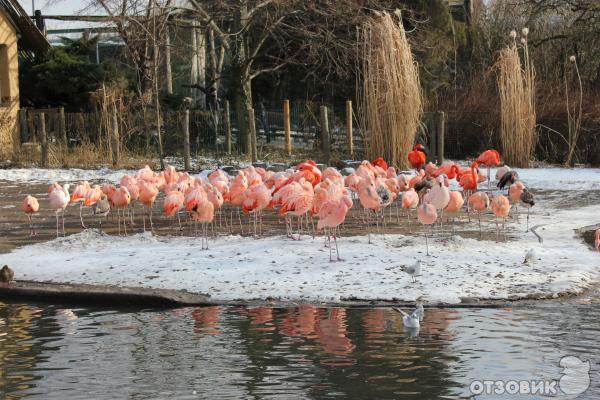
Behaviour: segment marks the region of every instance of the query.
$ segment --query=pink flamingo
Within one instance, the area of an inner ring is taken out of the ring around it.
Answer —
[[[464,204],[464,199],[461,193],[457,191],[449,191],[449,201],[444,211],[447,213],[455,215],[457,213],[461,210]],[[454,234],[454,216],[452,219],[452,228]]]
[[[409,228],[409,232],[411,228],[410,225],[410,210],[418,208],[419,201],[419,197],[417,193],[414,189],[415,188],[411,188],[404,192],[402,196],[402,206],[406,211]]]
[[[88,181],[84,181],[76,186],[70,198],[70,203],[80,203],[79,212],[80,220],[82,228],[86,229],[83,219],[82,214],[82,208],[84,205],[85,199],[90,191],[91,189],[90,185]]]
[[[444,175],[441,175],[436,178],[436,183],[433,187],[428,193],[429,201],[436,209],[436,211],[440,211],[440,220],[441,228],[443,231],[443,211],[447,206],[450,200],[450,192],[447,186],[445,186]]]
[[[486,166],[488,169],[487,177],[488,183],[488,191],[490,188],[490,168],[498,166],[501,162],[501,158],[499,152],[493,149],[487,150],[480,154],[476,161],[479,164]]]
[[[498,218],[502,218],[503,222],[503,230],[506,237],[505,226],[505,222],[506,218],[509,214],[510,210],[510,203],[507,197],[501,194],[498,194],[492,198],[491,205],[492,210],[496,221],[497,239],[499,234],[498,223]]]
[[[332,258],[331,235],[330,229],[334,229],[334,234],[333,235],[336,248],[337,261],[342,261],[339,254],[339,250],[335,233],[336,228],[343,223],[348,211],[353,206],[352,201],[348,196],[344,195],[340,186],[336,185],[332,185],[328,190],[328,195],[329,199],[324,202],[317,215],[318,216],[317,231],[327,227],[327,236],[330,253],[330,262],[334,261]]]
[[[128,206],[130,214],[130,226],[136,225],[134,223],[134,202],[139,199],[139,188],[137,180],[134,176],[125,175],[121,178],[120,185],[125,187],[129,190],[131,200]]]
[[[31,195],[27,195],[24,200],[22,204],[22,208],[23,212],[27,215],[29,222],[30,232],[30,236],[34,236],[37,235],[32,220],[32,214],[39,212],[39,204],[37,199]]]
[[[208,224],[212,223],[214,219],[214,207],[213,203],[208,200],[208,198],[201,198],[191,215],[195,223],[200,222],[202,225],[202,231],[203,235],[202,240],[202,250],[208,250]]]
[[[312,184],[303,178],[302,178],[297,182],[293,182],[285,186],[282,190],[287,188],[289,185],[290,189],[285,191],[282,195],[281,202],[282,206],[279,211],[279,215],[284,215],[297,216],[299,220],[298,225],[298,239],[294,238],[291,231],[292,226],[290,220],[288,236],[295,240],[299,240],[301,236],[302,226],[302,217],[308,213],[311,210],[314,198],[314,190]],[[288,224],[288,220],[286,218],[286,225]]]
[[[490,202],[488,195],[484,192],[477,192],[468,197],[468,203],[478,215],[480,236],[480,238],[482,234],[481,225],[481,213],[489,208]]]
[[[370,179],[363,179],[359,184],[358,191],[358,195],[360,203],[367,214],[368,243],[371,244],[370,225],[370,211],[372,210],[376,214],[381,208],[382,204],[382,200],[375,187],[373,180],[369,178]]]
[[[94,185],[86,195],[85,199],[84,200],[84,205],[87,207],[93,206],[94,204],[100,200],[103,194],[101,189],[99,185]]]
[[[260,217],[261,234],[262,232],[262,211],[270,205],[272,198],[271,192],[264,183],[260,182],[248,188],[245,193],[245,199],[243,203],[243,211],[254,215],[254,236],[257,237],[257,228],[258,220]]]
[[[152,211],[152,207],[154,203],[159,192],[158,188],[155,185],[144,180],[139,180],[138,183],[139,191],[139,195],[138,199],[146,208],[149,218],[151,229],[153,231]],[[143,220],[144,233],[146,229],[145,222],[145,212]]]
[[[422,203],[417,209],[417,213],[419,222],[424,225],[430,225],[434,224],[438,217],[436,209],[432,204],[428,203]],[[426,248],[426,252],[429,257],[428,245],[427,232],[425,228]]]
[[[600,251],[600,229],[597,229],[595,233],[595,249],[598,251]]]
[[[121,233],[121,217],[119,211],[121,209],[123,209],[128,206],[131,200],[130,194],[127,188],[121,185],[114,193],[112,197],[112,201],[113,207],[117,210],[118,228],[119,236]],[[124,222],[125,235],[127,234],[126,225]]]
[[[182,229],[179,215],[179,211],[184,208],[185,197],[182,191],[176,190],[172,190],[165,196],[163,206],[163,211],[166,216],[175,218],[175,216],[177,217],[179,228]]]
[[[70,198],[69,189],[70,185],[66,184],[62,186],[55,184],[49,194],[49,198],[50,208],[55,211],[56,219],[56,233],[58,238],[59,232],[59,221],[58,214],[62,212],[62,228],[63,236],[65,235],[64,222],[64,213],[66,208],[69,203]]]

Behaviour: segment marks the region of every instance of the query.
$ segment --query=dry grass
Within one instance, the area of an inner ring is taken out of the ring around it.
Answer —
[[[499,70],[498,83],[500,97],[501,127],[500,135],[503,151],[503,158],[508,164],[518,167],[527,167],[532,159],[537,139],[535,105],[535,74],[533,66],[530,62],[526,36],[524,36],[522,49],[524,55],[522,61],[515,40],[511,46],[501,50],[497,66]]]
[[[361,64],[357,94],[359,109],[359,117],[363,126],[363,132],[367,132],[366,149],[367,156],[372,159],[382,155],[392,165],[402,168],[408,168],[406,156],[413,146],[423,111],[423,102],[418,67],[413,57],[403,26],[388,13],[381,13],[369,20],[362,28],[360,44]]]

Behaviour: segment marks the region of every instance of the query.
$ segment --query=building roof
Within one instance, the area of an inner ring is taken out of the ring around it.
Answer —
[[[43,34],[40,31],[33,23],[30,17],[17,1],[18,0],[0,0],[0,11],[4,12],[14,25],[20,35],[18,42],[20,50],[27,52],[32,52],[36,54],[44,54],[50,49],[50,45]]]

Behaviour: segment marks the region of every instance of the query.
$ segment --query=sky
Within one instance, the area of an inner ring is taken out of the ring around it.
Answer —
[[[41,10],[43,15],[75,15],[79,14],[92,15],[99,13],[97,11],[89,10],[85,10],[85,2],[80,0],[18,0],[18,1],[28,14],[32,15],[32,4],[35,3],[35,9]],[[98,25],[93,23],[78,21],[66,21],[46,20],[46,25],[48,30],[59,29],[70,29],[83,28]]]

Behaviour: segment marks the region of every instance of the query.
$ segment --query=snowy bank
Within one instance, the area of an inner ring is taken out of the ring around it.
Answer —
[[[418,298],[431,303],[458,303],[465,298],[480,299],[550,298],[565,294],[578,294],[596,282],[600,273],[600,254],[592,251],[576,236],[574,229],[590,223],[600,223],[600,214],[597,207],[587,207],[574,210],[559,211],[552,216],[537,215],[532,222],[543,239],[541,244],[533,233],[524,233],[524,218],[513,227],[521,231],[519,241],[495,243],[490,224],[484,233],[490,240],[482,241],[460,238],[430,243],[431,256],[425,256],[425,238],[399,235],[375,236],[374,244],[367,244],[367,237],[346,237],[339,240],[340,252],[345,261],[329,263],[329,249],[323,246],[323,238],[312,239],[306,235],[300,242],[278,237],[258,239],[234,236],[220,237],[210,242],[210,250],[202,252],[200,238],[180,237],[157,237],[147,233],[117,239],[89,231],[44,243],[27,246],[1,256],[1,261],[14,267],[17,279],[51,282],[112,285],[127,287],[186,290],[193,293],[208,293],[213,300],[250,300],[274,298],[284,301],[339,301],[344,299],[413,301]],[[422,275],[414,284],[399,266],[412,264],[418,259],[422,261]],[[532,265],[523,265],[525,253],[531,248],[535,249],[538,260]]]
[[[600,190],[600,168],[572,168],[547,167],[545,168],[529,168],[517,169],[521,179],[526,185],[535,190]],[[74,169],[50,169],[28,168],[26,169],[0,169],[0,181],[31,183],[74,182],[84,180],[100,182],[118,183],[124,174],[135,174],[135,170],[123,170],[101,169],[94,170]],[[495,177],[496,170],[491,168],[491,177]],[[485,188],[487,184],[483,182],[480,187]],[[482,169],[487,175],[487,169]],[[196,176],[203,176],[202,172]],[[460,163],[466,165],[466,161]]]

